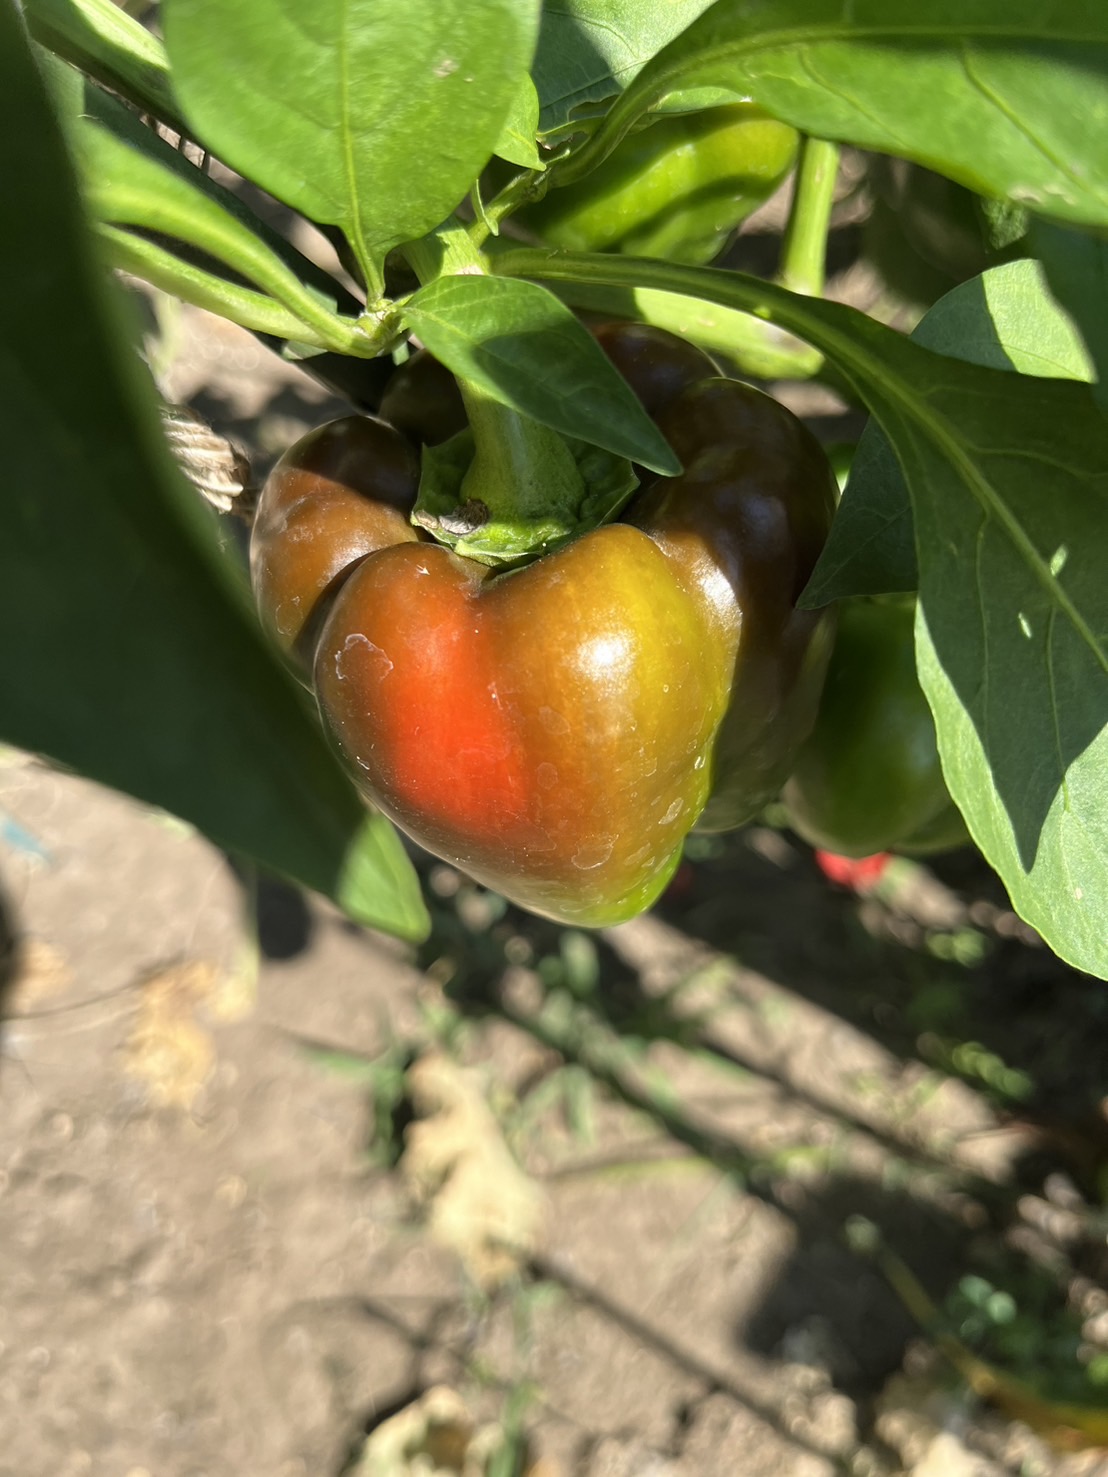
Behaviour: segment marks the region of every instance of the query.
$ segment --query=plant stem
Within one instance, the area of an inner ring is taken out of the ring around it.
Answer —
[[[329,347],[312,328],[265,294],[229,281],[183,260],[170,251],[145,238],[112,226],[98,225],[95,232],[105,246],[110,263],[183,300],[214,313],[253,331],[322,348]]]
[[[535,170],[519,172],[491,201],[482,203],[474,221],[467,230],[474,246],[481,247],[490,235],[498,234],[501,220],[532,199],[541,199],[548,186],[549,165],[545,174]]]
[[[105,225],[151,232],[202,251],[235,272],[312,331],[301,335],[303,340],[349,354],[373,357],[381,351],[388,328],[368,313],[358,320],[341,317],[280,258],[268,244],[214,200],[184,187],[181,181],[166,173],[158,194],[141,177],[137,187],[127,178],[125,161],[134,153],[106,130],[92,126],[80,137],[89,149],[85,191],[94,215]]]
[[[187,129],[173,95],[168,62],[162,42],[110,0],[40,0],[26,7],[26,24],[34,40],[134,103],[186,137]]]
[[[838,144],[806,136],[802,141],[795,177],[793,198],[782,251],[781,265],[776,280],[790,290],[810,296],[821,296],[824,288],[827,240],[839,161]]]

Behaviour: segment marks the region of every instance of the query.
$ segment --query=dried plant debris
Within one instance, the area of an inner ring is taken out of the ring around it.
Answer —
[[[489,1292],[510,1279],[535,1249],[543,1216],[543,1193],[518,1165],[505,1144],[499,1125],[486,1100],[478,1073],[462,1068],[435,1051],[417,1059],[407,1074],[407,1086],[419,1119],[408,1130],[400,1168],[410,1188],[426,1208],[431,1235],[458,1253],[472,1278]]]
[[[525,1439],[495,1422],[478,1427],[461,1396],[449,1387],[439,1386],[428,1390],[421,1398],[378,1426],[368,1437],[348,1477],[492,1477],[495,1472],[509,1472],[524,1477],[560,1477],[551,1464],[530,1458]]]
[[[125,1073],[145,1085],[153,1104],[192,1110],[216,1063],[215,1043],[204,1019],[227,1019],[242,1013],[237,1006],[237,980],[226,975],[209,962],[188,961],[165,968],[151,976],[140,987],[138,1012],[123,1048]]]
[[[63,994],[73,981],[74,973],[70,960],[61,950],[47,940],[32,937],[12,943],[12,972],[7,987],[9,994],[6,1004],[6,1014],[12,1017],[34,1013],[46,1003]]]

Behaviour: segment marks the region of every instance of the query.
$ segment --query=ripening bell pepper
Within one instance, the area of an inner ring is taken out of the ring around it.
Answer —
[[[965,825],[943,778],[933,717],[917,677],[914,642],[914,601],[911,597],[876,600],[858,599],[844,603],[816,723],[802,748],[782,795],[792,827],[812,845],[851,858],[895,850],[917,855],[949,849],[969,840]]]
[[[547,244],[570,250],[609,250],[700,265],[717,257],[735,228],[777,189],[794,166],[798,145],[797,132],[747,102],[659,118],[625,138],[596,169],[571,185],[551,188],[541,200],[518,211],[515,218]]]
[[[366,797],[422,845],[523,906],[561,921],[600,927],[632,917],[656,899],[679,863],[684,837],[698,820],[719,828],[738,825],[777,793],[814,716],[833,633],[829,614],[796,610],[795,602],[824,544],[834,506],[834,479],[823,452],[803,425],[772,398],[745,384],[721,378],[706,354],[658,330],[623,323],[596,330],[599,340],[677,451],[685,471],[670,480],[649,474],[621,517],[506,573],[458,556],[412,526],[403,510],[416,496],[418,472],[399,432],[381,420],[354,416],[314,430],[282,457],[263,490],[252,547],[253,580],[264,618],[287,649],[309,659],[321,710]],[[425,432],[410,394],[403,395],[407,430],[433,438],[443,423],[442,404],[429,405]]]

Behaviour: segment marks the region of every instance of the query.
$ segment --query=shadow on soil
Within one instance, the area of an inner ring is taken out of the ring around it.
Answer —
[[[1093,1202],[1108,1154],[1102,1065],[1108,1058],[1108,999],[1097,983],[1062,964],[1010,913],[997,879],[974,852],[956,853],[924,871],[933,893],[923,900],[862,898],[830,886],[807,851],[776,832],[770,860],[748,834],[713,843],[713,855],[685,867],[655,913],[695,950],[699,946],[856,1028],[902,1063],[918,1062],[941,1080],[957,1076],[992,1105],[1008,1145],[1005,1176],[996,1179],[956,1165],[916,1133],[912,1119],[882,1125],[714,1036],[711,1020],[685,1011],[679,990],[660,992],[603,937],[589,936],[582,966],[573,934],[492,901],[483,922],[477,889],[433,909],[437,927],[421,961],[438,969],[448,959],[446,994],[465,1017],[508,1019],[640,1112],[646,1112],[667,1135],[791,1218],[797,1249],[735,1339],[764,1356],[795,1357],[796,1330],[820,1328],[820,1361],[841,1389],[864,1401],[902,1364],[907,1343],[922,1329],[870,1258],[851,1249],[843,1230],[859,1216],[879,1227],[883,1243],[937,1303],[1016,1223],[1019,1196],[1041,1194],[1048,1175],[1060,1179]],[[658,1042],[705,1055],[777,1089],[777,1100],[817,1116],[880,1150],[890,1171],[874,1178],[833,1164],[799,1179],[748,1150],[737,1137],[685,1112],[678,1096],[650,1093],[635,1068],[642,1048]],[[525,958],[541,982],[540,996],[522,1004],[512,986],[514,962]],[[606,1303],[603,1311],[655,1345],[658,1339],[630,1310]],[[554,1027],[542,1002],[560,991],[570,1002]],[[605,1301],[597,1289],[567,1286],[574,1297]]]

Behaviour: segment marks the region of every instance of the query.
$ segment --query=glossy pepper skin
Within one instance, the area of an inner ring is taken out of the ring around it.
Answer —
[[[842,856],[861,857],[892,850],[923,854],[963,844],[968,838],[965,825],[949,794],[941,769],[933,719],[916,674],[914,639],[914,600],[848,601],[840,613],[839,628],[814,729],[802,748],[783,795],[792,827],[811,844]]]
[[[419,459],[410,442],[385,421],[368,417],[349,417],[313,429],[276,463],[260,496],[251,537],[251,578],[258,609],[269,632],[280,647],[302,667],[310,668],[315,639],[333,594],[360,558],[378,549],[419,538],[409,518],[419,478]]]
[[[701,265],[718,255],[733,230],[778,188],[794,165],[799,139],[794,129],[769,117],[752,104],[736,104],[686,114],[665,116],[625,138],[602,164],[574,185],[552,189],[539,202],[518,212],[515,218],[548,244],[570,250],[611,250]]]
[[[344,575],[319,558],[309,561],[302,605],[313,628],[312,592],[322,590],[329,607],[315,646],[314,683],[321,710],[366,797],[420,843],[519,904],[561,921],[599,927],[632,917],[656,899],[677,866],[686,833],[716,806],[714,825],[739,824],[777,791],[815,714],[830,637],[829,616],[792,607],[822,547],[833,511],[835,485],[825,457],[804,427],[776,402],[746,384],[719,379],[709,358],[680,339],[636,324],[598,329],[597,337],[678,448],[685,473],[644,486],[622,517],[517,570],[501,574],[459,557],[408,527],[389,542],[394,503],[357,515],[372,473],[352,472],[355,445],[377,446],[382,424],[359,417],[337,422],[308,438],[303,499],[327,510],[320,537],[329,538],[336,503],[349,502],[347,551],[357,548]],[[283,543],[268,484],[262,495],[254,552],[255,582],[264,611],[266,588],[295,585],[300,546]],[[285,454],[271,478],[274,504],[287,505],[303,458],[302,442]],[[442,423],[438,403],[407,421],[416,436]],[[327,445],[334,449],[334,476],[320,478]]]

